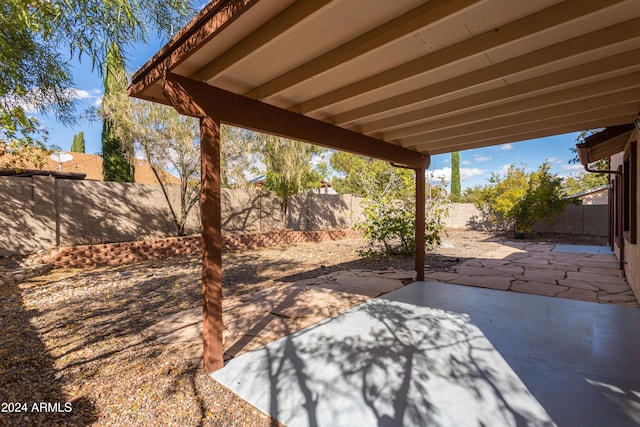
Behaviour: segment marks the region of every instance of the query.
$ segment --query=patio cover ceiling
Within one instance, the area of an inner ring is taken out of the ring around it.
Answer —
[[[497,0],[395,0],[222,0],[212,2],[133,77],[130,95],[169,104],[162,87],[166,75],[202,89],[201,96],[218,103],[219,121],[287,136],[411,165],[411,161],[397,160],[408,153],[429,155],[542,137],[567,132],[632,123],[640,109],[640,0],[545,0],[527,1]],[[298,133],[286,124],[299,117],[301,126],[319,125],[314,134]],[[360,145],[343,147],[344,136],[356,133],[363,137]],[[366,147],[378,144],[397,156],[375,149],[370,153]],[[314,135],[324,135],[332,129],[338,132],[317,140]]]

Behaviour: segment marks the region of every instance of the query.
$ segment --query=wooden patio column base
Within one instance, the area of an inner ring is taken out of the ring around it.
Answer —
[[[201,192],[200,201],[201,205],[203,262],[202,279],[203,311],[203,366],[206,372],[210,373],[223,367],[222,310],[222,269],[221,202],[220,173],[220,123],[209,117],[203,117],[200,124],[201,132]]]
[[[415,169],[416,177],[416,202],[415,251],[415,269],[417,273],[416,279],[420,281],[424,280],[425,244],[425,174],[426,168],[420,167]]]

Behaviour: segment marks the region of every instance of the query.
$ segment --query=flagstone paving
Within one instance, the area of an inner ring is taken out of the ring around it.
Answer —
[[[400,269],[376,270],[352,269],[322,275],[290,283],[282,282],[273,287],[249,294],[226,298],[223,302],[223,345],[226,359],[232,358],[346,311],[369,300],[397,289],[413,281],[414,272]],[[483,258],[470,259],[452,267],[450,272],[425,270],[425,279],[447,283],[594,302],[640,307],[627,281],[618,275],[619,264],[614,255],[553,252],[554,245],[545,244],[503,241]],[[147,334],[170,346],[186,348],[194,359],[201,357],[202,309],[197,308],[167,316],[147,330]]]
[[[409,271],[392,269],[379,271],[373,270],[356,269],[332,273],[291,283],[281,283],[274,287],[256,293],[226,298],[223,302],[223,348],[227,359],[255,349],[275,340],[337,315],[373,298],[397,289],[413,281],[414,271]],[[201,357],[202,309],[196,308],[167,316],[146,330],[146,334],[167,345],[179,348],[191,348],[190,354],[195,358]]]
[[[451,283],[556,297],[603,303],[612,303],[633,307],[640,307],[634,294],[625,278],[619,275],[619,262],[612,253],[554,252],[555,245],[524,242],[502,241],[502,245],[495,250],[485,254],[484,258],[478,258],[465,261],[452,268],[452,272],[425,272],[425,279]],[[572,245],[561,245],[570,249]]]

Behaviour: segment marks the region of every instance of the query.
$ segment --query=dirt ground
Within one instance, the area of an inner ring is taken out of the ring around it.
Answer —
[[[199,306],[201,302],[199,256],[90,270],[55,270],[49,274],[14,285],[0,286],[0,318],[3,328],[0,344],[0,410],[0,425],[17,426],[85,425],[186,426],[275,426],[270,419],[207,376],[199,365],[141,333],[163,316]],[[314,277],[324,273],[355,268],[378,269],[397,268],[413,270],[413,257],[360,258],[356,252],[364,245],[358,238],[223,254],[223,284],[225,296],[255,292],[279,283]],[[426,264],[432,271],[444,271],[466,259],[480,256],[500,238],[486,233],[453,231],[443,238],[443,245],[427,254]],[[603,239],[570,239],[550,235],[530,237],[538,241],[589,244],[607,244]]]

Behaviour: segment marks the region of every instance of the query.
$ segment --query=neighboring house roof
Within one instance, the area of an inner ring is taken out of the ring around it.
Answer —
[[[139,159],[135,159],[135,182],[139,183],[150,184],[156,184],[158,183],[154,173],[148,162],[145,160]],[[180,184],[180,179],[169,172],[163,171],[165,181],[170,184]]]
[[[606,184],[601,186],[588,190],[578,193],[571,195],[570,198],[580,198],[598,193],[609,190],[609,186]]]
[[[86,174],[85,179],[103,181],[102,160],[101,155],[72,152],[68,152],[74,159],[61,164],[50,158],[47,159],[41,170],[46,171],[64,172],[78,174]],[[158,183],[150,166],[146,160],[135,159],[135,182],[143,184],[156,184]],[[181,180],[168,172],[164,172],[167,182],[171,184],[179,184]],[[28,169],[36,169],[34,165]]]

